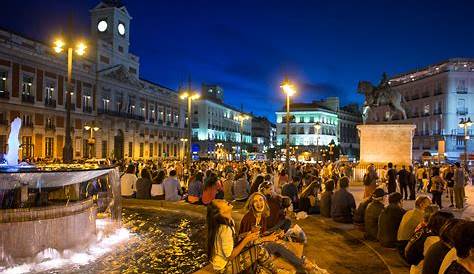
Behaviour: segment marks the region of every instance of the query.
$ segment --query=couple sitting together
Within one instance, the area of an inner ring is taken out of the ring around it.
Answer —
[[[287,224],[289,220],[279,212],[273,212],[280,215],[279,220],[273,228],[267,228],[268,219],[271,219],[271,211],[266,198],[271,198],[271,194],[265,195],[265,188],[260,190],[264,193],[258,192],[251,195],[247,201],[246,208],[248,211],[242,219],[239,230],[238,235],[236,234],[234,222],[232,218],[232,204],[224,200],[217,199],[212,201],[209,205],[207,211],[208,239],[208,257],[214,269],[217,273],[239,273],[243,272],[260,273],[264,271],[271,273],[284,273],[285,271],[275,267],[271,254],[280,256],[293,265],[296,269],[297,273],[325,273],[325,271],[319,268],[305,258],[298,257],[291,251],[285,247],[285,243],[282,239],[285,234],[285,228],[287,231],[289,227]]]

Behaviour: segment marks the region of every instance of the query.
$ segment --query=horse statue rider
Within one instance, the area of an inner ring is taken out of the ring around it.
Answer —
[[[367,81],[360,81],[358,84],[358,88],[357,92],[365,95],[365,100],[362,113],[363,123],[366,124],[369,120],[369,115],[373,107],[377,107],[383,105],[388,105],[391,111],[388,120],[391,121],[395,112],[398,111],[402,114],[404,120],[408,119],[407,118],[406,112],[401,103],[406,103],[404,97],[400,93],[400,92],[391,88],[387,74],[383,72],[382,78],[378,86],[374,86],[371,82]]]

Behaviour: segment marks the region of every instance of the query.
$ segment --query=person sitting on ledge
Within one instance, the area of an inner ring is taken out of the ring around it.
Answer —
[[[378,222],[378,231],[377,238],[382,246],[392,248],[396,246],[397,240],[397,234],[399,226],[405,212],[402,206],[402,196],[399,192],[394,192],[389,195],[389,204],[381,213]]]
[[[191,176],[190,181],[188,188],[188,192],[187,201],[192,204],[200,204],[201,202],[202,195],[203,189],[203,180],[204,174],[201,172],[199,172],[194,175],[196,176]]]
[[[167,201],[177,201],[181,200],[181,195],[180,197],[181,189],[180,184],[176,176],[177,176],[176,170],[172,169],[174,170],[170,170],[169,177],[164,180],[163,185],[165,197],[166,202]]]
[[[383,199],[385,192],[382,188],[376,188],[372,195],[373,200],[367,207],[365,214],[364,220],[365,228],[365,232],[364,237],[369,240],[377,240],[378,231],[378,227],[379,217],[384,208]]]
[[[251,270],[255,272],[264,269],[268,270],[271,273],[278,273],[279,271],[274,265],[270,255],[262,245],[255,245],[247,249],[246,246],[259,238],[259,231],[252,231],[246,234],[241,241],[237,241],[235,230],[234,222],[232,218],[232,206],[230,202],[219,199],[213,199],[207,207],[207,255],[214,271],[218,273],[226,273],[231,274]],[[251,268],[256,267],[256,269]]]
[[[277,254],[289,262],[297,269],[298,273],[309,273],[318,269],[318,268],[309,261],[304,258],[298,258],[295,254],[280,243],[276,242],[283,236],[283,231],[270,233],[267,232],[267,223],[266,218],[271,214],[265,197],[261,192],[257,192],[252,194],[247,201],[246,206],[247,212],[242,219],[239,230],[239,235],[245,236],[248,232],[259,231],[261,235],[266,235],[259,238],[258,242],[263,243],[263,247],[271,254]]]
[[[135,174],[135,167],[133,164],[129,164],[127,168],[125,174],[121,176],[120,180],[121,184],[121,195],[126,198],[131,198],[135,196],[136,188],[137,177]]]
[[[150,199],[150,198],[152,179],[150,171],[147,166],[141,170],[141,178],[138,179],[136,183],[136,198],[139,199]]]
[[[340,189],[335,192],[332,198],[332,202],[331,215],[333,220],[337,222],[344,223],[353,223],[353,213],[355,209],[355,202],[354,197],[347,189],[349,185],[349,177],[342,177],[339,181],[340,185]]]
[[[356,210],[355,209],[353,220],[354,224],[359,227],[362,231],[365,231],[365,227],[364,225],[365,219],[365,215],[367,207],[373,200],[372,196],[368,197],[361,202],[360,203]]]
[[[325,190],[321,195],[320,202],[319,200],[320,206],[320,212],[321,216],[329,218],[331,217],[331,202],[333,194],[334,186],[334,181],[330,179],[331,180],[327,180],[324,184],[325,188]]]

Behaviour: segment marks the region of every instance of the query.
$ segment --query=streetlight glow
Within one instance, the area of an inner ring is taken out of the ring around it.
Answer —
[[[287,80],[285,80],[281,86],[280,86],[284,92],[285,93],[289,96],[293,96],[296,92],[296,91],[293,85]]]
[[[91,128],[92,127],[85,125],[87,126],[84,126],[85,131],[86,130],[90,130]]]
[[[63,40],[59,39],[55,40],[54,44],[54,48],[53,48],[56,53],[59,53],[63,51],[63,48],[65,44]]]
[[[81,56],[85,54],[85,49],[86,51],[87,45],[85,43],[81,42],[79,42],[76,48],[76,53]]]

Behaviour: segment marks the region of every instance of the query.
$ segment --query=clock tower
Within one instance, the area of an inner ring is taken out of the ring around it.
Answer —
[[[139,58],[129,53],[130,23],[132,18],[125,7],[120,0],[103,0],[90,11],[91,15],[91,32],[97,51],[97,63],[100,70],[120,64],[124,65],[131,73],[138,76]]]

